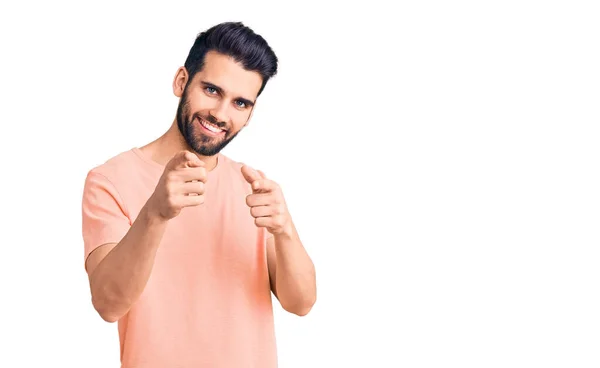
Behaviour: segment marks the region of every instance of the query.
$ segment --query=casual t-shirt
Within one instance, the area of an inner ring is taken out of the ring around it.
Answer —
[[[158,249],[152,271],[143,293],[127,314],[118,321],[121,361],[124,368],[276,367],[277,360],[272,303],[266,255],[266,230],[255,225],[245,198],[252,190],[240,171],[242,165],[219,153],[217,166],[207,173],[208,178],[205,186],[205,201],[202,205],[184,208],[178,216],[170,220]],[[83,221],[84,259],[98,246],[108,243],[118,243],[126,233],[155,188],[165,168],[136,148],[119,154],[89,171],[85,181],[82,209]]]

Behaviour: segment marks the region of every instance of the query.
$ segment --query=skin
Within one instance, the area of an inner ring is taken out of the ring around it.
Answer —
[[[260,74],[246,70],[230,57],[211,51],[206,56],[204,68],[189,81],[189,76],[184,66],[178,69],[173,82],[173,93],[181,99],[177,115],[168,131],[156,140],[140,148],[155,161],[166,166],[157,186],[127,233],[119,243],[104,244],[92,252],[85,263],[89,277],[93,305],[103,319],[108,322],[118,321],[139,298],[151,274],[156,254],[169,221],[177,216],[184,208],[204,204],[204,185],[207,179],[207,172],[213,170],[217,163],[217,157],[212,153],[225,145],[249,123],[262,81]],[[260,171],[244,165],[241,170],[244,178],[252,187],[252,192],[245,201],[257,227],[264,227],[272,235],[267,242],[267,261],[272,291],[286,311],[301,316],[309,313],[316,300],[316,283],[315,268],[302,243],[289,213],[281,187]],[[216,137],[202,131],[198,123],[200,117],[228,131]]]

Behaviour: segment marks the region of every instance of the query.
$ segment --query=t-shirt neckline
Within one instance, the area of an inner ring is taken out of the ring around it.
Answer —
[[[156,170],[163,172],[166,165],[162,165],[159,163],[153,160],[149,157],[138,147],[133,147],[131,150],[136,156]],[[213,170],[207,172],[207,175],[214,175],[221,166],[223,166],[223,157],[220,152],[217,155],[217,163]]]

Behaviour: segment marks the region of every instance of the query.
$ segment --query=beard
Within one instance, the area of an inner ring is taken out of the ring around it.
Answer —
[[[218,122],[216,118],[209,114],[203,115],[198,112],[190,114],[189,102],[187,98],[187,86],[178,105],[176,118],[179,130],[188,146],[192,148],[197,153],[202,156],[212,156],[217,154],[231,142],[236,136],[238,132],[233,133],[228,129],[222,137],[213,137],[203,134],[198,124],[194,124],[196,120],[201,118],[221,128],[226,128],[225,122]]]

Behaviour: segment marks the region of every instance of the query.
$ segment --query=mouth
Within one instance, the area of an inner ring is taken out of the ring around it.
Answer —
[[[219,136],[225,134],[226,130],[215,125],[200,117],[198,117],[197,120],[204,133],[211,136]]]

